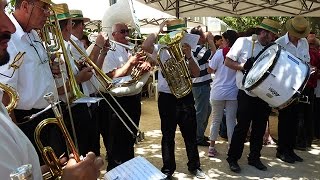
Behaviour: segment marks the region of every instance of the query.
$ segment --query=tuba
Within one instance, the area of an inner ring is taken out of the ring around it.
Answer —
[[[171,92],[178,98],[181,98],[187,95],[192,89],[192,81],[190,73],[182,51],[180,43],[184,35],[184,31],[173,31],[160,39],[166,46],[161,47],[158,51],[157,60],[158,63],[161,68],[162,73],[167,82]],[[163,51],[169,52],[170,58],[166,60],[161,60]]]

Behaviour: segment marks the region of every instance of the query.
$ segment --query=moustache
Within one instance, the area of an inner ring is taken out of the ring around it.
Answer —
[[[11,36],[11,33],[1,33],[0,36],[0,41],[5,40],[10,40]]]

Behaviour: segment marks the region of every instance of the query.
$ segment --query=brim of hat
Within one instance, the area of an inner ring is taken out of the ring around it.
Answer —
[[[268,28],[258,25],[256,28],[263,29],[273,33],[273,34],[277,35],[280,33],[278,32],[277,32]]]
[[[75,17],[71,19],[74,20],[83,20],[85,22],[89,22],[91,20],[89,18],[81,17]]]
[[[58,14],[57,17],[57,19],[58,21],[70,19],[73,19],[75,17],[72,15],[66,16],[61,18],[60,19]],[[50,21],[53,22],[54,20],[51,15],[50,17]]]
[[[288,33],[292,36],[299,38],[303,38],[307,37],[310,32],[311,29],[309,25],[303,33],[298,33],[292,29],[291,23],[292,19],[289,19],[286,23],[286,29]]]

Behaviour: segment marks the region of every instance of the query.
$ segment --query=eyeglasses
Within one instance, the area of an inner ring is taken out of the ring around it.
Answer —
[[[120,32],[122,34],[129,33],[129,29],[122,29],[119,31],[116,32]]]
[[[45,6],[47,7],[42,7],[35,4],[32,4],[33,6],[38,8],[42,10],[44,14],[45,13],[50,13],[50,11],[49,7]]]

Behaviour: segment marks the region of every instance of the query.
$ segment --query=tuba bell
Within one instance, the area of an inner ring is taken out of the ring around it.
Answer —
[[[184,35],[184,31],[173,31],[161,38],[159,41],[166,45],[162,47],[158,50],[157,61],[160,67],[161,67],[161,71],[169,86],[170,90],[177,98],[181,98],[187,95],[192,89],[192,81],[190,73],[188,69],[187,63],[185,60],[183,52],[182,52],[180,43]],[[162,61],[161,56],[163,51],[167,51],[171,57],[168,59],[164,62]]]

